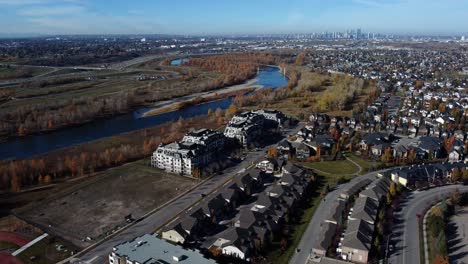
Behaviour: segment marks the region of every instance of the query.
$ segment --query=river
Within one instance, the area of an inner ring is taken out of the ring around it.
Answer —
[[[141,114],[150,108],[141,108],[131,113],[98,120],[78,126],[61,129],[51,132],[20,137],[13,138],[0,144],[0,160],[11,159],[24,159],[51,151],[98,139],[136,130],[154,126],[168,122],[177,120],[181,117],[186,118],[202,115],[207,113],[210,108],[214,110],[217,108],[227,109],[231,103],[232,98],[224,99],[184,108],[180,110],[169,112],[147,117],[142,117]],[[272,67],[266,67],[261,70],[256,77],[258,81],[253,85],[260,85],[275,88],[283,86],[287,84],[287,80],[282,74],[278,68]]]

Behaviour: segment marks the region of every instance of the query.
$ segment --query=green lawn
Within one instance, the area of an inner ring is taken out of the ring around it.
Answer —
[[[17,245],[6,241],[0,241],[0,251],[6,250],[9,249],[13,249],[15,250],[19,248]]]
[[[353,154],[349,154],[349,153],[345,155],[347,157],[358,164],[362,167],[362,171],[361,174],[364,174],[368,172],[369,170],[370,169],[379,165],[381,163],[379,162],[373,162],[367,161]]]
[[[18,66],[14,66],[8,67],[4,66],[0,66],[0,79],[18,79],[31,77],[46,73],[50,71],[53,71],[49,68],[36,67]],[[19,68],[20,69],[25,69],[25,73],[18,73]]]
[[[304,166],[327,173],[332,174],[353,174],[358,172],[359,168],[351,162],[347,160],[339,160],[337,161],[333,161],[311,162],[307,162],[303,164]]]

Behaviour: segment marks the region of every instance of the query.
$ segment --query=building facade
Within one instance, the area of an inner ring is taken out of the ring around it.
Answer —
[[[157,167],[171,173],[190,176],[200,176],[194,174],[199,174],[202,167],[208,164],[216,158],[214,154],[222,150],[224,146],[225,138],[221,133],[207,129],[202,129],[188,133],[180,142],[175,142],[164,145],[160,145],[153,154],[151,160],[151,164],[153,167]]]

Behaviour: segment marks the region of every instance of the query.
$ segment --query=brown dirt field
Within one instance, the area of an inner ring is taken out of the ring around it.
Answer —
[[[20,217],[41,227],[47,232],[57,235],[79,246],[87,245],[82,240],[87,237],[96,239],[119,226],[125,225],[125,216],[132,214],[133,218],[138,218],[193,186],[196,182],[188,178],[167,174],[160,170],[150,167],[146,164],[147,160],[142,160],[103,172],[92,179],[66,191],[53,196],[35,205],[31,206],[19,213]],[[178,187],[177,191],[174,186]]]

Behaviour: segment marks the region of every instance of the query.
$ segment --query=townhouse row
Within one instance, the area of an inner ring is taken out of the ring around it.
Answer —
[[[273,239],[278,238],[282,226],[312,186],[311,173],[291,163],[287,163],[283,160],[277,160],[273,164],[281,164],[274,170],[253,168],[241,174],[236,175],[232,182],[217,191],[192,208],[169,226],[163,229],[161,237],[172,242],[186,245],[193,248],[197,248],[214,256],[222,256],[249,261],[262,249],[268,246]]]

